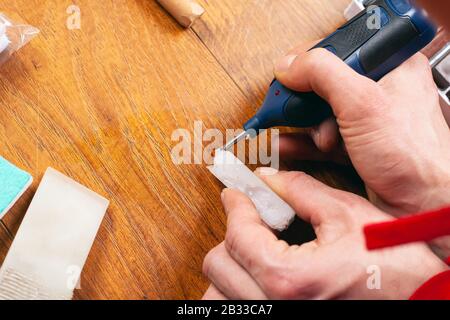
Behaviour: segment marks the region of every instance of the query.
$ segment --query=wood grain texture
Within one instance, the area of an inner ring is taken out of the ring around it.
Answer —
[[[270,79],[272,60],[294,43],[322,37],[342,20],[341,10],[345,1],[306,0],[202,1],[207,11],[193,30],[183,30],[152,0],[90,0],[68,1],[26,0],[0,0],[0,9],[40,28],[43,33],[0,69],[0,154],[30,172],[35,178],[35,183],[3,221],[11,234],[15,234],[46,168],[50,165],[112,201],[87,262],[81,280],[81,290],[76,291],[76,299],[199,299],[208,285],[201,273],[201,264],[206,253],[223,239],[225,228],[225,217],[220,204],[220,186],[203,165],[174,165],[169,153],[174,144],[170,136],[176,128],[185,128],[192,132],[194,120],[201,120],[207,128],[238,128],[254,112]],[[73,3],[81,8],[81,30],[66,29],[67,7]],[[0,257],[4,255],[12,237],[0,224]],[[335,181],[333,174],[318,165],[317,170],[325,173],[325,180]]]
[[[4,258],[12,242],[12,236],[4,224],[0,222],[0,264],[3,263]]]
[[[316,41],[331,33],[344,22],[343,11],[350,0],[249,0],[245,1],[237,0],[200,0],[199,3],[203,5],[207,12],[193,27],[201,39],[240,87],[252,98],[251,102],[255,109],[260,105],[268,86],[273,78],[273,66],[275,61],[293,47],[299,44]]]

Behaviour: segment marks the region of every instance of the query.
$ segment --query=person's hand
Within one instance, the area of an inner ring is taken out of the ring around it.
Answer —
[[[324,49],[316,49],[306,53],[301,47],[293,50],[276,65],[275,72],[277,79],[291,89],[302,92],[314,91],[330,103],[337,120],[330,119],[311,131],[311,139],[303,134],[284,135],[280,139],[280,155],[301,159],[325,160],[330,159],[343,161],[342,150],[346,151],[352,163],[368,188],[370,198],[378,207],[387,212],[400,215],[438,207],[450,203],[450,131],[441,112],[437,90],[433,81],[428,61],[419,53],[377,83],[356,73],[338,58]],[[342,136],[344,148],[340,146]]]
[[[424,244],[415,244],[372,252],[367,251],[364,245],[362,229],[365,224],[386,220],[390,217],[359,196],[331,188],[301,172],[281,172],[274,175],[262,176],[266,183],[286,201],[290,204],[302,219],[312,224],[317,236],[317,240],[298,246],[290,246],[275,235],[261,220],[251,200],[238,191],[225,189],[222,195],[223,202],[228,218],[228,227],[225,241],[209,253],[205,259],[203,269],[205,275],[213,282],[203,299],[381,299],[407,299],[429,278],[448,268]]]

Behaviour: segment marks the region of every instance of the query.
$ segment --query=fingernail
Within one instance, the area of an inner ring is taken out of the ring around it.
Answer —
[[[221,198],[222,202],[223,202],[225,198],[225,194],[228,189],[226,188],[222,190],[221,194]]]
[[[320,144],[319,143],[320,137],[320,130],[317,128],[313,128],[315,129],[312,129],[310,133],[313,140],[316,145]]]
[[[261,168],[257,168],[255,171],[256,174],[262,176],[269,176],[274,175],[278,173],[278,170],[274,168],[270,167],[259,167]]]
[[[298,56],[296,55],[287,55],[279,60],[276,64],[275,67],[275,72],[280,73],[287,72],[292,64]]]

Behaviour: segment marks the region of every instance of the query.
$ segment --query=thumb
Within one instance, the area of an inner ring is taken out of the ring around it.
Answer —
[[[263,175],[264,170],[258,168],[257,172],[262,179],[283,199],[295,210],[300,218],[312,224],[317,236],[319,243],[331,243],[346,234],[353,228],[361,226],[364,222],[358,223],[358,219],[364,219],[365,214],[370,214],[377,210],[370,205],[366,200],[356,195],[329,187],[310,176],[301,172],[280,172],[276,174],[268,175]]]
[[[281,59],[275,66],[275,77],[283,84],[294,91],[303,92],[314,92],[320,96],[330,104],[338,121],[343,122],[364,119],[373,114],[374,104],[379,104],[383,97],[381,87],[374,81],[357,73],[336,56],[325,49],[319,48],[303,53],[295,54],[289,54]]]

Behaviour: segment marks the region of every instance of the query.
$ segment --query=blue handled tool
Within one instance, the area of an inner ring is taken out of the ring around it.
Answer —
[[[368,9],[362,12],[318,44],[313,48],[325,48],[336,55],[357,72],[376,81],[400,65],[431,42],[436,34],[436,27],[426,16],[422,10],[415,7],[407,0],[373,0],[365,2]],[[246,138],[254,137],[260,130],[278,126],[284,126],[304,128],[317,125],[334,114],[329,104],[313,92],[305,93],[295,92],[285,87],[275,79],[271,85],[263,105],[256,115],[244,125],[244,132],[226,144],[224,150],[229,150],[233,145]]]

